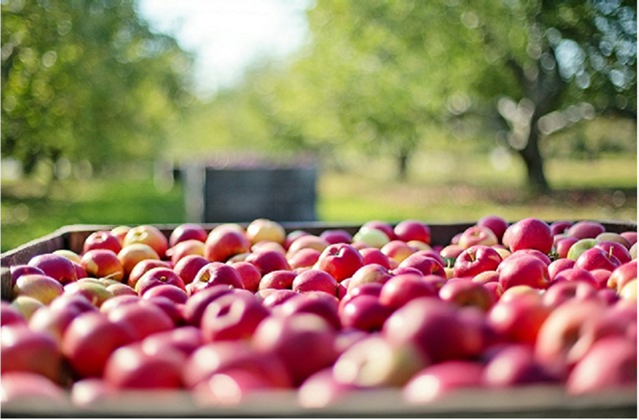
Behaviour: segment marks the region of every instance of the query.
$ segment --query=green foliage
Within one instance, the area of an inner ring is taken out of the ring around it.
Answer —
[[[7,0],[2,3],[2,155],[18,158],[29,173],[43,159],[54,160],[64,156],[72,161],[87,160],[98,167],[109,161],[155,156],[165,141],[167,127],[179,118],[179,111],[190,101],[188,72],[192,58],[179,47],[174,39],[165,35],[153,33],[137,15],[134,0],[107,1],[65,0]]]

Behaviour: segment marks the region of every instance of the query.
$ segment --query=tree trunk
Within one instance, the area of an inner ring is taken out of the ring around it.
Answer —
[[[539,148],[539,139],[540,135],[536,125],[536,119],[533,119],[530,129],[530,132],[526,146],[521,150],[519,152],[525,164],[527,172],[528,185],[532,192],[537,193],[543,193],[549,191],[549,185],[546,178],[544,168],[544,161]]]
[[[397,174],[399,181],[405,181],[408,177],[409,152],[404,149],[400,149],[400,153],[397,157],[397,170],[398,170]]]

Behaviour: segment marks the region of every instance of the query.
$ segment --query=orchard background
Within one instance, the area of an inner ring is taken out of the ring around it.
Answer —
[[[360,223],[373,219],[392,221],[415,217],[431,223],[474,220],[491,213],[512,220],[533,216],[549,220],[566,219],[637,220],[636,38],[636,1],[472,1],[466,0],[345,2],[338,0],[287,2],[301,9],[308,29],[303,46],[285,57],[259,56],[233,83],[205,93],[200,90],[194,69],[198,57],[171,34],[158,31],[142,16],[137,0],[98,2],[53,0],[29,1],[2,1],[2,166],[1,205],[2,252],[66,225],[77,223],[117,224],[174,223],[185,222],[184,185],[158,170],[205,157],[246,152],[277,158],[312,154],[319,167],[317,214],[320,221]]]

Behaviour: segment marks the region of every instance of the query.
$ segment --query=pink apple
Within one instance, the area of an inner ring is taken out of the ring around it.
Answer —
[[[596,238],[600,234],[606,231],[605,227],[601,223],[593,221],[580,221],[573,224],[566,232],[570,236],[575,237],[579,239],[592,238]]]
[[[323,291],[335,297],[337,294],[338,283],[335,278],[325,271],[314,269],[310,269],[298,274],[294,279],[292,283],[292,289],[299,293],[303,293],[313,291]]]
[[[599,284],[592,274],[588,271],[583,269],[575,268],[569,268],[558,273],[553,280],[553,284],[561,282],[583,282],[587,283],[597,290],[599,288]]]
[[[321,292],[316,294],[311,294],[292,296],[276,307],[277,314],[283,316],[290,316],[294,314],[305,313],[309,313],[317,315],[321,317],[326,321],[337,331],[341,331],[341,322],[338,313],[338,301],[336,297]]]
[[[554,281],[555,276],[559,273],[564,270],[569,269],[574,267],[575,261],[565,258],[558,258],[550,263],[548,266],[548,270],[549,278]]]
[[[554,308],[572,299],[577,299],[582,300],[594,298],[596,297],[598,288],[586,281],[559,281],[551,284],[542,297],[544,304],[550,307]]]
[[[561,234],[565,234],[568,229],[573,225],[573,222],[564,220],[557,220],[559,221],[555,221],[550,224],[551,232],[553,236]]]
[[[75,282],[70,283],[64,286],[64,295],[80,295],[84,297],[88,300],[95,306],[99,308],[104,302],[113,297],[113,293],[106,289],[106,285],[94,279],[81,279]]]
[[[613,232],[607,232],[600,233],[595,239],[599,242],[615,242],[623,246],[628,251],[632,245],[628,240],[619,233]]]
[[[395,225],[394,232],[397,239],[407,242],[414,240],[420,241],[426,244],[430,244],[431,240],[431,234],[430,227],[426,224],[420,221],[412,219],[407,219],[401,221]]]
[[[552,261],[549,256],[535,249],[522,249],[511,253],[507,258],[514,258],[522,256],[532,256],[541,260],[544,264],[548,266]]]
[[[597,284],[597,289],[607,288],[607,283],[610,277],[611,273],[611,271],[603,269],[595,269],[591,271],[590,272],[595,279],[595,280]]]
[[[258,298],[262,299],[262,304],[266,307],[271,309],[282,304],[292,297],[299,296],[300,294],[290,289],[264,289],[257,292],[256,295]]]
[[[73,383],[71,387],[71,401],[74,406],[79,407],[93,407],[100,404],[114,403],[118,395],[116,390],[104,380],[100,378],[90,378],[86,379],[81,379]]]
[[[139,302],[141,298],[137,294],[133,295],[129,295],[115,296],[109,299],[102,304],[99,309],[101,313],[108,313],[119,306],[126,305]]]
[[[631,246],[637,243],[637,231],[624,231],[626,232],[621,232],[620,235],[628,241]]]
[[[453,268],[453,277],[473,277],[480,273],[485,271],[496,270],[502,260],[502,258],[496,250],[488,246],[482,245],[475,245],[464,250],[456,259]]]
[[[154,287],[167,284],[175,286],[185,291],[187,290],[184,283],[180,276],[175,273],[172,269],[163,267],[157,267],[145,272],[135,285],[136,292],[141,296],[145,294],[149,290]]]
[[[148,354],[161,353],[168,349],[177,351],[186,356],[190,355],[197,349],[204,344],[201,329],[193,326],[188,325],[178,327],[168,331],[155,333],[145,338],[141,343],[143,351]]]
[[[202,315],[209,304],[221,296],[233,292],[235,289],[231,286],[227,284],[217,284],[199,291],[198,293],[191,295],[184,305],[183,314],[185,321],[190,325],[198,327],[200,326]]]
[[[343,229],[326,229],[320,233],[319,237],[325,240],[330,244],[343,243],[351,243],[353,238],[351,234],[347,231]]]
[[[488,324],[499,334],[513,342],[535,344],[540,329],[551,312],[551,308],[545,305],[540,295],[526,294],[520,294],[508,300],[500,299],[489,311],[487,317]]]
[[[167,261],[163,261],[158,259],[144,259],[136,264],[133,268],[129,274],[127,280],[127,284],[134,289],[138,281],[146,272],[154,268],[162,267],[165,268],[171,268],[171,264]]]
[[[390,259],[400,263],[406,258],[417,251],[417,249],[406,242],[396,239],[390,241],[379,250]]]
[[[188,239],[181,242],[170,248],[166,252],[166,257],[170,259],[172,266],[175,266],[180,260],[186,256],[191,255],[196,255],[203,256],[204,254],[205,243],[195,239]]]
[[[305,248],[300,250],[293,255],[287,257],[289,264],[292,269],[312,267],[316,263],[320,256],[321,252],[315,249],[311,248]]]
[[[113,309],[106,314],[111,323],[122,325],[131,332],[136,339],[140,340],[154,333],[173,329],[175,325],[172,319],[158,306],[148,300],[140,300],[130,304],[121,305]]]
[[[461,389],[478,388],[482,386],[482,379],[483,367],[481,363],[475,361],[459,360],[451,360],[428,366],[415,374],[405,386],[402,391],[402,396],[403,400],[410,404],[427,404],[440,399],[450,393]]]
[[[192,283],[189,284],[191,294],[194,294],[206,288],[221,284],[231,285],[231,287],[241,289],[242,287],[242,279],[240,273],[235,269],[229,265],[219,262],[211,262],[200,269],[197,274]]]
[[[466,278],[458,278],[456,279],[451,279],[444,284],[440,289],[438,295],[444,301],[452,303],[458,306],[475,306],[484,311],[488,311],[492,307],[495,302],[494,294],[489,291],[484,285]]]
[[[525,218],[513,224],[509,236],[509,249],[513,252],[522,249],[535,249],[545,254],[550,254],[553,244],[553,237],[549,225],[540,219],[532,218]]]
[[[249,252],[251,244],[244,232],[238,230],[224,225],[221,225],[211,230],[205,242],[204,257],[210,261],[226,262],[231,257]]]
[[[8,325],[1,328],[1,362],[0,369],[4,379],[5,374],[11,372],[27,372],[39,374],[55,382],[61,382],[62,366],[62,355],[56,341],[48,332],[34,331],[25,325]]]
[[[86,252],[82,257],[80,263],[82,267],[90,277],[103,278],[110,278],[118,281],[122,281],[124,277],[124,268],[116,253],[109,249],[94,249]]]
[[[211,262],[204,257],[197,255],[190,255],[186,256],[176,263],[172,270],[181,277],[185,285],[192,283],[200,269]]]
[[[590,271],[596,269],[605,269],[611,271],[613,271],[622,264],[616,256],[597,247],[594,247],[583,252],[577,259],[574,267]]]
[[[364,223],[361,227],[371,228],[379,230],[385,233],[388,238],[392,241],[397,239],[394,230],[393,226],[389,223],[384,221],[378,220],[371,220]]]
[[[314,268],[326,271],[328,273],[339,282],[350,277],[360,268],[364,265],[363,259],[359,251],[349,244],[331,244],[322,252]]]
[[[122,250],[117,255],[124,269],[125,276],[129,276],[136,265],[141,261],[150,259],[153,260],[160,260],[160,256],[158,254],[153,248],[146,244],[140,243],[134,243],[132,244],[123,246]]]
[[[1,403],[3,409],[7,414],[11,413],[12,403],[23,409],[31,404],[44,405],[48,407],[64,409],[68,407],[68,402],[66,394],[63,388],[44,376],[38,374],[27,372],[10,372],[2,375],[2,380],[0,384]],[[18,410],[12,414],[18,413]]]
[[[400,274],[389,279],[382,287],[379,296],[379,300],[381,304],[390,308],[395,309],[401,307],[411,300],[419,297],[430,296],[430,297],[437,296],[438,292],[435,286],[431,283],[425,282],[422,275],[408,274]]]
[[[390,269],[391,267],[391,262],[389,259],[380,249],[371,247],[359,249],[359,251],[363,259],[364,265],[373,264],[378,264]],[[398,265],[395,261],[393,265]]]
[[[29,260],[28,265],[35,267],[43,271],[48,276],[53,278],[63,284],[67,284],[77,280],[76,273],[71,261],[66,258],[55,254],[50,253],[46,254],[41,254],[33,257]]]
[[[169,237],[169,247],[175,247],[179,243],[188,240],[196,240],[200,242],[205,242],[208,235],[205,229],[201,225],[193,223],[183,223],[174,228],[171,233]]]
[[[391,315],[392,309],[382,304],[377,297],[370,295],[360,295],[351,299],[344,305],[340,306],[339,317],[344,328],[354,328],[370,332],[382,330],[381,329],[387,318]]]
[[[229,264],[237,270],[241,277],[242,281],[243,289],[251,291],[255,293],[258,289],[261,278],[261,274],[257,268],[252,264],[245,261],[240,261]]]
[[[574,237],[566,236],[567,237],[556,238],[554,241],[554,245],[555,251],[559,258],[567,258],[570,250],[573,245],[580,240]]]
[[[293,256],[299,251],[303,249],[309,248],[317,250],[321,253],[326,248],[330,245],[326,240],[318,236],[309,234],[305,234],[298,237],[293,241],[287,249],[287,254],[290,259]]]
[[[252,252],[246,257],[245,261],[254,265],[260,272],[263,277],[270,272],[278,270],[290,270],[291,268],[285,256],[278,251],[270,250],[264,250],[266,251]]]
[[[7,301],[3,300],[0,303],[0,326],[11,325],[26,325],[27,321],[20,312]]]
[[[497,238],[498,242],[501,242],[503,236],[509,224],[506,220],[499,216],[495,215],[490,215],[480,218],[475,225],[480,226],[487,227],[492,230]]]
[[[617,242],[609,241],[600,241],[593,247],[601,249],[605,252],[615,256],[621,264],[623,264],[632,260],[632,258],[629,252],[628,248]]]
[[[627,284],[637,279],[637,263],[636,259],[621,265],[613,270],[612,271],[609,278],[607,282],[607,287],[615,289],[618,293]]]
[[[446,272],[443,265],[437,259],[430,256],[426,256],[419,253],[415,253],[404,260],[399,264],[398,268],[410,267],[418,269],[424,276],[431,275],[436,275],[441,277],[446,278]]]
[[[116,254],[121,250],[122,246],[121,240],[109,231],[102,230],[91,233],[85,240],[83,244],[83,248],[82,252],[83,254],[93,249],[108,249],[112,251]]]
[[[148,300],[154,297],[160,296],[165,297],[173,302],[181,304],[185,303],[188,299],[188,296],[184,288],[173,284],[166,283],[164,284],[159,284],[149,288],[146,288],[146,291],[142,294],[142,298]]]
[[[446,266],[451,267],[453,266],[457,258],[465,249],[457,244],[451,244],[446,246],[440,251],[440,255],[444,260]]]
[[[269,383],[261,376],[252,371],[241,368],[223,370],[214,374],[208,379],[197,384],[191,392],[196,405],[204,407],[214,407],[216,408],[241,406],[255,394],[264,393],[265,389],[269,388]]]
[[[258,290],[269,289],[292,289],[293,282],[297,275],[296,272],[286,269],[272,271],[264,275],[261,279],[258,286]]]
[[[369,264],[361,267],[353,274],[348,283],[347,291],[350,291],[359,286],[369,283],[378,283],[383,284],[389,280],[392,276],[391,271],[382,265],[376,264]]]
[[[361,387],[351,384],[342,383],[334,378],[333,369],[330,367],[321,370],[312,375],[301,384],[297,393],[297,401],[303,407],[309,409],[317,409],[331,406],[340,402],[350,395],[355,391],[361,391]]]
[[[533,348],[527,344],[516,343],[514,344],[506,344],[493,354],[483,370],[482,383],[487,386],[493,388],[505,388],[519,385],[551,382],[558,380],[545,370],[544,366],[536,362]]]
[[[117,389],[178,389],[182,387],[181,372],[184,356],[176,351],[167,351],[160,353],[146,354],[140,345],[136,343],[122,347],[114,351],[107,361],[104,371],[104,378],[107,383]]]

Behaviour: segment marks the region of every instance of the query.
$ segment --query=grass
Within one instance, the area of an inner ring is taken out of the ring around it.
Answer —
[[[374,219],[396,221],[407,218],[417,218],[433,223],[472,221],[488,214],[497,214],[509,220],[533,216],[548,220],[567,219],[589,219],[637,221],[637,169],[636,156],[620,156],[591,161],[552,160],[547,162],[547,174],[553,193],[536,197],[527,196],[523,187],[522,168],[514,161],[499,171],[493,168],[488,158],[441,155],[418,155],[413,162],[410,179],[404,183],[394,180],[392,162],[368,161],[354,162],[350,173],[322,172],[318,181],[317,215],[321,221],[358,223]],[[47,187],[30,180],[2,180],[1,221],[1,243],[3,252],[69,224],[102,224],[121,225],[175,223],[186,222],[182,187],[178,182],[171,188],[157,189],[150,172],[148,176],[97,178],[87,181],[59,181]]]

